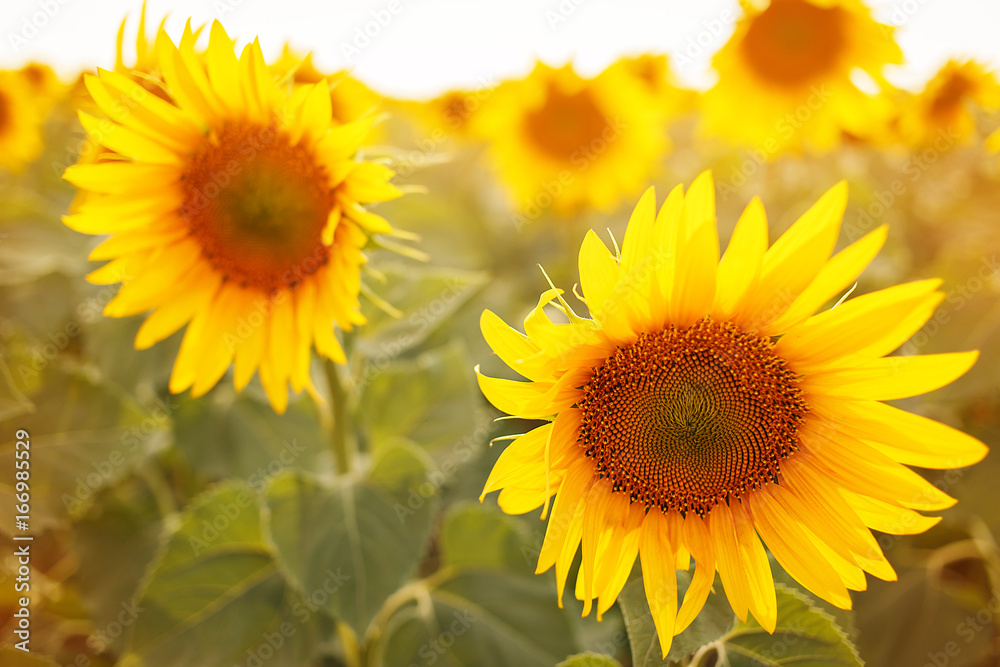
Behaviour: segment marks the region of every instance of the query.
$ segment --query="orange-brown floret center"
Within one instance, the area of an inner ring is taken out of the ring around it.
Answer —
[[[577,152],[601,138],[609,124],[608,120],[602,112],[593,94],[588,89],[567,93],[554,84],[550,84],[544,104],[538,109],[528,112],[524,119],[524,131],[533,145],[555,160],[570,161]]]
[[[804,0],[774,0],[763,12],[753,19],[742,43],[743,54],[750,67],[763,78],[781,86],[795,87],[812,81],[836,67],[846,44],[846,11],[838,7],[820,7]]]
[[[797,450],[797,432],[807,410],[796,376],[774,352],[770,340],[743,332],[735,324],[705,319],[687,329],[671,327],[657,333],[641,335],[635,343],[621,348],[598,369],[585,387],[580,407],[583,413],[579,442],[594,460],[599,475],[610,480],[615,490],[627,493],[634,502],[703,515],[717,504],[740,498],[744,493],[778,479],[781,461]]]
[[[292,144],[287,134],[275,127],[246,124],[231,124],[214,133],[192,159],[183,179],[184,202],[181,212],[208,260],[229,280],[268,292],[296,285],[329,261],[329,248],[322,243],[322,232],[334,205],[334,195],[327,174],[310,149],[302,144]]]
[[[930,114],[937,117],[949,115],[959,109],[965,98],[975,92],[975,84],[962,74],[956,73],[951,76],[939,90],[935,96],[930,108]]]

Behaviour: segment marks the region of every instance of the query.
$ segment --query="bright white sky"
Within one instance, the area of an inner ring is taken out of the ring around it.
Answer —
[[[149,16],[154,24],[169,12],[168,29],[175,37],[189,15],[196,25],[219,17],[231,35],[243,42],[259,34],[266,56],[278,53],[286,39],[303,50],[312,50],[318,66],[331,70],[351,66],[357,76],[385,94],[416,97],[433,95],[451,87],[467,87],[529,72],[535,55],[554,65],[573,59],[582,73],[596,72],[619,55],[646,52],[669,52],[682,81],[700,88],[712,83],[708,58],[728,37],[739,8],[736,0],[204,0],[149,0]],[[13,67],[33,59],[51,63],[67,77],[83,69],[113,65],[115,33],[123,15],[131,15],[127,36],[133,43],[141,0],[0,0],[0,67]],[[900,86],[917,86],[950,56],[974,57],[1000,67],[1000,0],[868,0],[880,20],[900,28],[897,35],[909,63],[889,76]]]

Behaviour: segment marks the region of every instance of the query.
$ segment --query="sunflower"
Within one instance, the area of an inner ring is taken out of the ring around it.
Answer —
[[[462,89],[450,90],[430,100],[416,101],[401,101],[396,103],[406,115],[416,121],[433,142],[441,142],[446,137],[468,141],[478,141],[481,137],[479,126],[480,111],[496,91],[496,87],[484,87],[479,89]]]
[[[524,336],[487,310],[480,321],[486,340],[501,359],[530,383],[479,376],[481,391],[502,412],[547,423],[516,438],[499,457],[482,494],[500,490],[499,506],[516,515],[544,506],[542,518],[552,510],[536,571],[555,567],[560,604],[570,565],[579,547],[583,552],[575,589],[588,615],[596,600],[598,618],[613,604],[639,556],[645,588],[663,652],[698,614],[718,572],[734,612],[745,621],[748,611],[770,632],[776,627],[775,591],[765,545],[786,571],[816,595],[844,609],[852,605],[848,591],[866,588],[865,572],[889,581],[896,577],[870,530],[899,534],[921,533],[939,520],[913,511],[949,508],[955,501],[903,464],[945,469],[973,464],[987,452],[983,443],[945,425],[882,403],[934,390],[963,374],[975,362],[976,352],[919,356],[886,356],[923,325],[941,299],[937,280],[921,280],[856,297],[815,315],[816,311],[850,285],[883,245],[887,231],[881,227],[831,257],[846,204],[846,185],[834,186],[768,249],[766,213],[756,198],[746,208],[720,261],[711,175],[705,173],[684,194],[678,185],[657,213],[652,188],[641,198],[629,222],[621,250],[613,255],[593,231],[585,237],[579,259],[582,296],[593,320],[575,314],[556,288],[548,289],[524,321]],[[696,570],[679,610],[674,569],[689,569],[693,557]],[[569,322],[553,323],[544,308],[551,303]]]
[[[26,83],[36,104],[44,111],[48,111],[64,92],[65,87],[51,67],[42,63],[32,62],[23,67],[18,71]]]
[[[1000,108],[1000,87],[993,73],[974,61],[963,61],[949,60],[927,84],[921,93],[912,97],[903,107],[898,120],[898,127],[901,137],[906,143],[916,146],[932,144],[943,137],[949,145],[969,139],[975,132],[975,117],[972,110],[977,107],[991,113]]]
[[[78,211],[63,220],[80,233],[112,235],[92,252],[91,259],[111,261],[88,276],[92,283],[123,285],[104,313],[120,318],[152,311],[138,332],[135,347],[145,349],[187,326],[168,386],[175,393],[191,388],[193,397],[206,393],[233,363],[235,387],[240,391],[257,371],[275,410],[285,410],[288,388],[313,390],[309,377],[310,349],[339,363],[346,361],[332,325],[348,330],[365,322],[358,309],[362,249],[372,233],[393,233],[386,220],[364,209],[361,204],[392,199],[401,192],[388,182],[394,173],[383,165],[354,159],[372,121],[334,125],[325,81],[286,92],[270,76],[257,41],[247,46],[237,60],[232,41],[218,22],[213,23],[204,58],[194,51],[195,36],[188,23],[178,47],[160,29],[157,58],[170,103],[118,72],[102,71],[85,79],[89,91],[107,119],[79,113],[86,132],[109,151],[98,163],[70,166],[64,178],[90,193]]]
[[[733,36],[715,56],[712,63],[720,79],[703,97],[702,133],[720,137],[741,145],[750,145],[772,155],[788,150],[828,150],[836,146],[844,134],[857,138],[867,138],[884,126],[893,107],[883,95],[871,95],[860,89],[852,79],[859,71],[874,80],[868,83],[886,85],[881,72],[886,64],[902,62],[901,52],[893,39],[893,28],[876,22],[860,0],[773,0],[760,9],[744,2],[746,13],[737,25]]]
[[[0,71],[0,169],[15,172],[20,171],[26,164],[35,160],[41,153],[43,148],[42,133],[42,110],[33,98],[30,86],[19,71]]]
[[[637,194],[653,172],[667,145],[661,114],[647,104],[644,89],[634,78],[616,70],[607,70],[591,80],[582,78],[568,65],[557,70],[540,62],[526,79],[503,84],[491,95],[477,120],[483,137],[489,141],[492,161],[502,180],[509,188],[515,205],[522,211],[534,213],[550,209],[558,214],[569,214],[585,206],[609,210],[625,197]]]
[[[692,110],[695,105],[696,96],[692,91],[680,88],[677,84],[667,55],[643,54],[638,56],[620,58],[607,69],[614,71],[620,71],[637,79],[648,96],[649,104],[661,110],[670,118]]]

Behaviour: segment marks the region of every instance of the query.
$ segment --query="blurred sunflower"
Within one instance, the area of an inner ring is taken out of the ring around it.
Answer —
[[[123,284],[104,312],[121,318],[151,311],[138,333],[135,347],[145,349],[187,326],[170,381],[170,391],[202,395],[217,383],[232,362],[236,387],[240,391],[257,371],[274,408],[281,413],[287,405],[287,388],[312,390],[309,372],[311,346],[321,355],[342,364],[345,360],[332,325],[347,330],[365,321],[358,309],[362,248],[372,233],[393,233],[386,220],[365,210],[360,204],[394,199],[401,192],[388,181],[394,174],[388,167],[354,158],[372,123],[333,124],[326,83],[299,86],[289,95],[271,78],[256,40],[235,57],[232,41],[216,21],[204,57],[194,51],[195,36],[188,23],[178,47],[160,29],[157,58],[169,103],[119,72],[101,71],[85,83],[107,120],[79,113],[86,132],[109,151],[98,163],[70,166],[64,178],[91,193],[77,212],[64,218],[66,225],[83,233],[113,235],[94,250],[91,259],[112,261],[88,276],[96,284]]]
[[[33,62],[22,67],[20,74],[26,83],[36,104],[44,111],[49,110],[64,92],[65,87],[50,66],[41,63]]]
[[[567,214],[585,206],[607,210],[638,191],[648,181],[667,145],[661,114],[650,106],[639,82],[617,70],[607,70],[593,79],[582,79],[569,64],[557,70],[540,63],[526,79],[498,86],[477,120],[482,136],[489,141],[492,160],[500,177],[510,190],[515,203],[522,211],[551,210],[558,214]]]
[[[610,65],[609,70],[622,72],[637,79],[649,97],[649,104],[660,109],[670,117],[693,110],[697,97],[693,91],[680,88],[675,80],[667,55],[643,54],[638,56],[621,58]]]
[[[906,466],[947,468],[971,465],[984,457],[986,446],[960,431],[882,403],[934,390],[962,375],[976,361],[976,352],[886,358],[925,323],[942,297],[936,280],[915,281],[854,298],[816,315],[816,310],[847,288],[881,248],[887,231],[880,227],[832,257],[847,199],[845,184],[834,187],[769,248],[763,205],[755,198],[743,213],[720,262],[712,179],[706,172],[684,194],[678,185],[657,214],[653,190],[647,191],[632,214],[620,253],[612,254],[593,231],[586,236],[578,259],[583,296],[593,319],[577,316],[554,288],[546,291],[524,322],[524,336],[487,310],[480,321],[486,341],[506,364],[529,379],[528,383],[478,376],[483,393],[497,408],[513,415],[550,422],[516,438],[499,457],[482,494],[500,489],[499,506],[508,513],[526,513],[555,499],[536,571],[555,566],[560,604],[570,565],[582,545],[576,593],[588,615],[596,599],[598,617],[612,605],[640,556],[644,585],[664,653],[701,610],[718,571],[734,612],[745,621],[748,611],[770,632],[776,624],[775,590],[764,542],[784,569],[813,593],[842,608],[852,606],[848,590],[864,590],[867,572],[889,581],[896,577],[870,530],[899,534],[921,533],[939,520],[912,511],[944,509],[956,502]],[[697,568],[678,611],[674,567],[687,570],[692,556]],[[545,313],[547,303],[562,311],[569,323],[556,325]]]
[[[38,104],[33,97],[28,83],[19,71],[0,71],[0,169],[17,172],[40,155],[43,148],[42,133],[43,116]]]
[[[943,136],[949,145],[962,141],[966,141],[974,134],[976,125],[974,110],[975,106],[991,113],[1000,108],[1000,87],[994,74],[975,61],[964,61],[949,60],[927,84],[921,93],[912,97],[902,107],[898,121],[898,128],[901,138],[908,144],[920,146],[929,144]]]
[[[496,88],[484,88],[476,90],[451,90],[431,100],[414,102],[402,101],[397,103],[406,115],[414,119],[433,139],[438,134],[462,140],[477,140],[480,136],[478,118],[483,105],[489,103],[489,99],[495,92]]]
[[[857,138],[868,138],[884,128],[892,107],[887,98],[862,91],[851,79],[859,70],[886,87],[882,74],[883,66],[902,62],[901,51],[894,41],[893,28],[876,22],[860,0],[773,0],[761,8],[744,1],[745,16],[738,22],[733,36],[712,59],[719,81],[702,97],[702,132],[759,148],[771,156],[786,150],[828,150],[836,146],[844,134]]]

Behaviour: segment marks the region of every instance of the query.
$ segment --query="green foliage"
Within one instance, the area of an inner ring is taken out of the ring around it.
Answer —
[[[268,477],[286,469],[313,470],[321,467],[328,454],[326,438],[319,421],[316,408],[311,401],[292,402],[284,415],[276,415],[265,400],[249,393],[235,394],[229,386],[215,388],[209,400],[196,401],[173,398],[176,446],[195,470],[210,479],[234,478],[244,480],[257,490],[262,490]]]
[[[630,581],[619,598],[625,617],[635,667],[668,667],[689,659],[692,667],[777,667],[781,665],[820,664],[842,667],[862,667],[863,663],[848,636],[831,615],[824,611],[802,592],[782,584],[776,584],[777,626],[773,634],[768,633],[750,615],[745,623],[735,618],[722,592],[711,593],[705,607],[686,630],[674,638],[669,654],[663,659],[641,579]],[[691,580],[686,572],[678,571],[678,582],[681,596]]]
[[[133,630],[129,637],[124,665],[227,665],[248,660],[251,655],[268,656],[268,665],[300,665],[308,656],[315,640],[312,611],[288,584],[272,549],[264,539],[261,508],[252,487],[241,482],[226,482],[195,500],[184,512],[178,529],[170,536],[151,567],[137,599]]]
[[[635,577],[624,587],[618,601],[623,613],[628,634],[634,667],[658,667],[665,666],[695,653],[701,646],[716,640],[731,628],[735,620],[727,599],[720,592],[710,593],[704,608],[685,631],[674,637],[668,656],[663,656],[641,577]],[[677,573],[679,599],[683,599],[683,595],[691,581],[691,574],[680,569]]]
[[[621,663],[611,657],[599,654],[587,653],[571,656],[555,667],[621,667]]]
[[[91,507],[74,525],[75,549],[79,556],[78,581],[84,594],[83,598],[96,629],[93,642],[99,650],[120,653],[123,647],[124,631],[136,618],[136,591],[158,548],[163,530],[163,518],[154,496],[145,484],[134,478],[102,492]]]
[[[776,590],[778,624],[773,634],[769,634],[750,615],[746,623],[739,622],[712,647],[705,651],[700,665],[717,665],[733,667],[754,667],[804,664],[810,662],[839,667],[862,667],[863,663],[847,636],[830,615],[817,608],[805,595],[779,583]],[[714,650],[718,652],[718,663],[713,663],[709,654]]]
[[[124,477],[153,450],[164,445],[164,436],[168,425],[163,414],[122,396],[103,384],[95,382],[82,372],[63,369],[48,363],[34,368],[31,360],[14,358],[14,373],[34,374],[38,382],[25,387],[24,394],[31,404],[30,413],[17,417],[5,432],[13,438],[14,428],[28,430],[31,446],[32,524],[35,529],[59,525],[71,516],[86,509],[100,490]],[[0,481],[0,511],[7,511],[14,506],[12,476]],[[13,445],[0,451],[0,469],[15,470]]]
[[[551,582],[531,575],[531,566],[511,549],[520,529],[514,520],[493,510],[475,509],[465,506],[450,511],[442,528],[442,565],[435,574],[410,586],[398,609],[387,622],[385,634],[376,648],[377,665],[428,664],[439,660],[446,665],[486,667],[514,665],[529,667],[555,664],[574,651],[569,619],[554,603]],[[487,545],[499,545],[504,556],[499,558]],[[474,531],[467,529],[474,520],[477,525]]]
[[[488,275],[482,272],[432,267],[416,269],[410,264],[383,262],[379,269],[385,279],[378,287],[379,297],[403,314],[396,318],[368,303],[363,311],[368,321],[357,344],[357,353],[368,361],[369,367],[384,368],[395,359],[418,347],[472,298],[487,281]]]
[[[474,365],[460,340],[394,364],[379,372],[376,368],[368,375],[362,377],[361,417],[374,446],[400,438],[419,443],[441,462],[452,468],[469,460],[475,443],[470,438],[482,421],[477,418],[478,401],[475,395]],[[386,419],[384,415],[392,415],[392,419]]]
[[[384,450],[368,478],[348,477],[326,483],[303,472],[287,472],[271,479],[265,497],[270,516],[270,530],[283,570],[304,596],[350,626],[359,637],[364,635],[369,623],[388,596],[398,589],[414,572],[422,554],[436,507],[436,490],[427,480],[428,468],[423,456],[410,448],[400,446]]]

